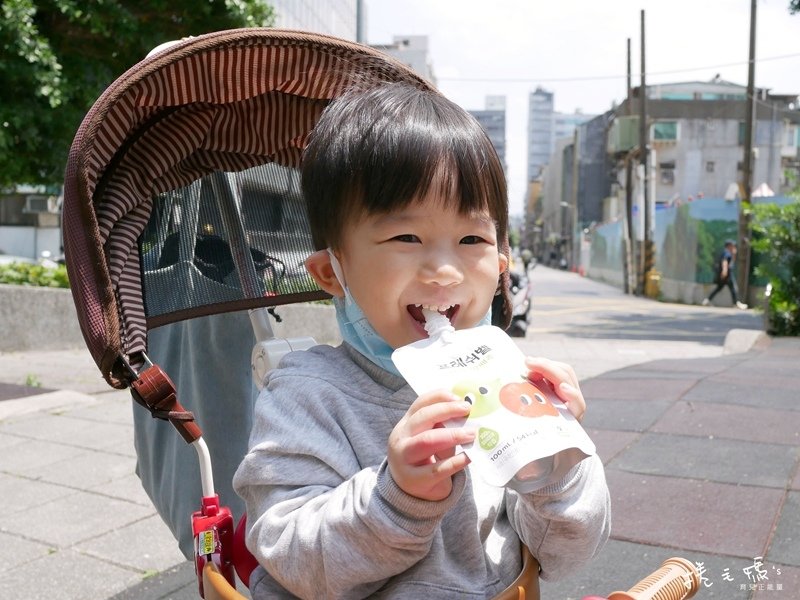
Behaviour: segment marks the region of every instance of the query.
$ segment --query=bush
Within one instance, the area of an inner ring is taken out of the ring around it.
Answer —
[[[768,297],[768,325],[769,333],[782,336],[800,336],[800,198],[793,202],[782,206],[774,204],[761,204],[753,206],[753,219],[752,226],[753,234],[752,248],[764,258],[755,269],[756,275],[766,277],[771,285],[771,292]]]
[[[24,285],[59,288],[69,288],[69,283],[65,266],[61,265],[53,267],[30,263],[13,262],[13,263],[0,265],[0,283],[7,284]]]

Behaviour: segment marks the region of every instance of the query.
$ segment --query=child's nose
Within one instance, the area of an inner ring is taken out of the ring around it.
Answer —
[[[462,282],[464,278],[463,270],[458,260],[453,256],[448,253],[437,253],[427,256],[425,261],[421,270],[421,277],[425,283],[429,283],[444,286],[456,284]]]

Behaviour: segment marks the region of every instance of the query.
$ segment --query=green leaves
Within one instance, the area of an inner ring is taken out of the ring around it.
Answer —
[[[49,267],[38,264],[20,263],[13,263],[0,265],[0,284],[4,284],[27,285],[45,287],[64,288],[69,288],[69,283],[65,266]]]
[[[770,332],[777,335],[800,335],[800,196],[793,202],[785,205],[767,204],[757,204],[752,207],[753,215],[752,228],[753,234],[752,247],[763,259],[756,268],[756,274],[768,278],[772,288],[768,299]]]
[[[230,28],[273,25],[273,9],[260,0],[3,0],[0,10],[0,148],[0,187],[18,184],[58,184],[62,182],[69,147],[83,117],[105,88],[129,68],[144,58],[151,49],[163,42]]]

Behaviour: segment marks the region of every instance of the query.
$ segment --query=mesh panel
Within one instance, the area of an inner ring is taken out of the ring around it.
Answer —
[[[215,172],[183,188],[156,196],[148,223],[139,240],[145,310],[148,321],[157,317],[162,323],[178,319],[169,316],[182,311],[216,312],[221,308],[208,306],[249,300],[251,305],[269,305],[276,296],[289,297],[303,296],[310,292],[321,292],[304,268],[304,260],[314,251],[300,187],[300,176],[298,170],[271,163],[236,173]]]

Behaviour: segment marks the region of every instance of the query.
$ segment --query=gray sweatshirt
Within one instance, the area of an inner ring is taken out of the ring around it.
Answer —
[[[261,564],[249,579],[253,600],[280,598],[376,598],[415,599],[490,598],[510,585],[521,569],[520,539],[540,562],[542,579],[557,579],[580,567],[597,553],[608,538],[610,527],[609,497],[602,464],[596,455],[582,461],[559,483],[526,495],[486,484],[469,468],[453,477],[453,492],[443,501],[427,501],[408,495],[396,485],[386,467],[387,443],[390,432],[417,396],[403,379],[384,371],[345,344],[339,347],[318,346],[308,351],[288,354],[271,374],[256,403],[249,450],[234,478],[234,488],[245,501],[248,518],[247,546]]]

